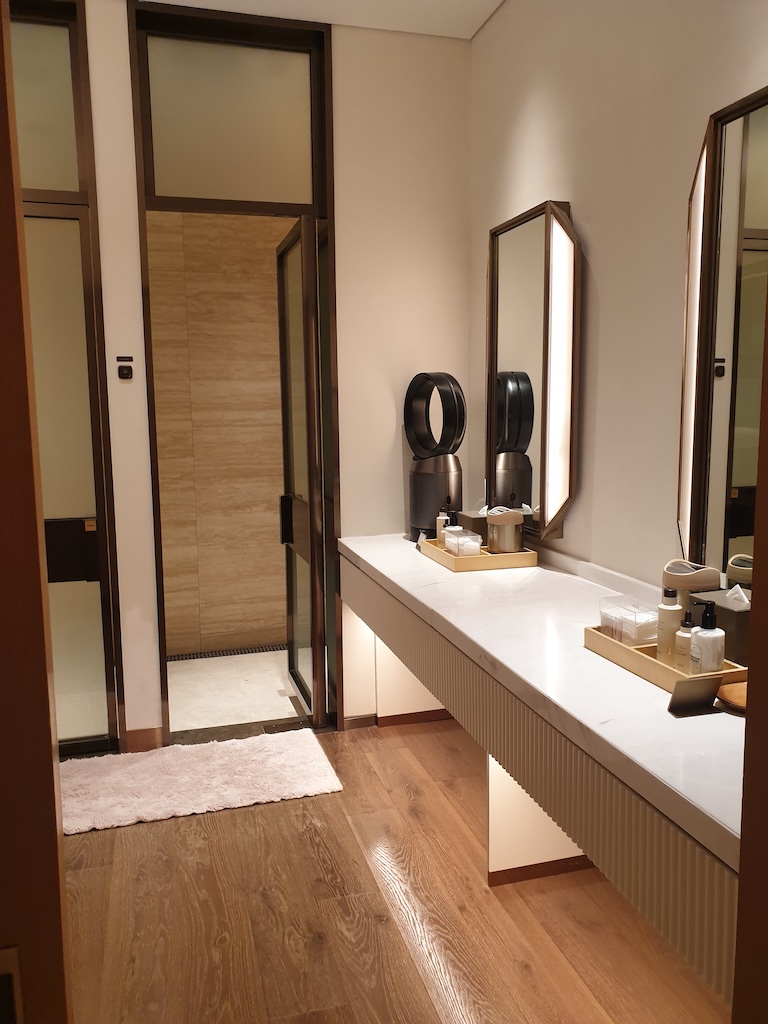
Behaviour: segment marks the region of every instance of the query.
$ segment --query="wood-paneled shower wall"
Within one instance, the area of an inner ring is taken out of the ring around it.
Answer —
[[[286,639],[284,554],[279,542],[278,504],[283,484],[276,261],[275,249],[291,227],[291,219],[237,215],[147,212],[152,347],[156,414],[167,650],[168,655],[281,643]]]

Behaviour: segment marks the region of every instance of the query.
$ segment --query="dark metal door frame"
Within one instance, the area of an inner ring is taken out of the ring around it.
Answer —
[[[82,523],[82,557],[65,558],[72,570],[63,573],[73,580],[88,579],[100,582],[108,731],[107,736],[89,736],[60,742],[61,754],[75,754],[117,749],[119,734],[124,731],[119,720],[122,709],[120,661],[119,615],[114,564],[114,548],[111,482],[111,465],[109,459],[109,438],[106,420],[106,385],[101,367],[98,338],[98,316],[93,258],[91,247],[92,230],[89,208],[84,205],[68,205],[57,203],[23,202],[24,219],[73,220],[78,222],[81,254],[92,447],[96,509],[95,520],[45,520],[47,546],[53,544],[59,538],[69,545],[74,537],[73,524]],[[61,552],[49,551],[47,555],[49,582],[53,571],[56,582],[63,580]]]
[[[309,710],[313,727],[320,728],[327,725],[324,549],[323,512],[323,469],[320,396],[320,370],[318,328],[317,269],[317,220],[311,216],[302,216],[277,249],[281,377],[281,401],[283,418],[284,494],[281,500],[281,539],[286,547],[286,572],[288,620],[289,671],[301,693],[302,688],[290,659],[291,641],[293,635],[291,558],[294,554],[310,564],[310,617],[312,664],[312,678]],[[292,477],[291,428],[288,387],[287,320],[286,300],[280,268],[282,259],[298,244],[301,248],[302,305],[307,438],[308,502],[297,498],[289,489]]]
[[[125,733],[124,689],[122,659],[110,432],[108,414],[105,343],[102,309],[98,222],[93,141],[84,0],[10,0],[11,20],[66,25],[69,35],[76,138],[79,191],[22,188],[23,216],[79,220],[86,324],[88,366],[98,529],[97,534],[104,638],[108,721],[108,736],[64,741],[59,745],[63,754],[115,749]]]

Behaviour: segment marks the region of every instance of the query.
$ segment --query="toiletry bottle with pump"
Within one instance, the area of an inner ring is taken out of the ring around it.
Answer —
[[[715,603],[707,600],[704,605],[701,627],[692,631],[690,651],[691,669],[691,674],[718,672],[722,670],[724,659],[725,632],[716,626]]]
[[[691,611],[686,611],[685,614],[675,635],[675,654],[674,665],[676,669],[686,674],[691,674],[690,652],[691,642],[691,633],[693,626]]]
[[[658,607],[657,652],[657,660],[669,666],[674,665],[675,651],[675,635],[682,619],[683,609],[678,600],[677,589],[664,586],[662,602]]]
[[[449,523],[449,517],[445,509],[446,508],[441,508],[439,515],[436,518],[436,534],[437,546],[441,548],[445,546],[443,534],[443,530]]]
[[[446,547],[446,535],[449,533],[457,533],[462,532],[463,528],[458,523],[458,511],[452,510],[449,514],[449,523],[445,526],[441,535],[443,542],[441,546]]]

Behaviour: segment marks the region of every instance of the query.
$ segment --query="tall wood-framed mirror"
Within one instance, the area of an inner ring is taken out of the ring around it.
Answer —
[[[768,320],[768,87],[711,115],[691,194],[689,209],[688,281],[678,511],[681,542],[686,557],[725,569],[730,557],[740,554],[752,555],[763,349]]]
[[[581,265],[581,244],[570,219],[569,203],[547,201],[492,229],[489,243],[486,471],[488,504],[526,509],[525,531],[540,538],[560,535],[563,519],[575,493],[576,416],[579,370]]]

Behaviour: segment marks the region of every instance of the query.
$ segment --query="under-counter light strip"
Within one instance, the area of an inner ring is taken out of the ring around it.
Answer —
[[[555,218],[550,217],[550,271],[547,422],[546,441],[546,473],[544,503],[544,522],[549,523],[567,501],[570,488],[570,441],[571,437],[573,322],[575,244]]]
[[[681,436],[680,475],[678,505],[678,519],[683,558],[689,558],[693,457],[700,322],[700,290],[703,231],[704,193],[707,154],[705,148],[700,160],[691,197],[689,233],[689,258],[687,272],[687,288]]]

